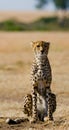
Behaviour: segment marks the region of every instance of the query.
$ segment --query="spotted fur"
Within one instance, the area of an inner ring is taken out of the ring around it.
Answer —
[[[47,115],[48,113],[47,112],[48,112],[48,109],[46,108],[47,106],[45,106],[45,103],[47,103],[46,99],[43,99],[42,97],[39,96],[37,96],[37,105],[38,107],[37,107],[37,118],[38,118],[38,120],[44,121],[46,116],[47,117]],[[27,104],[33,104],[31,99],[32,99],[32,95],[29,95],[29,94],[28,95],[24,97],[24,102],[25,102],[25,104],[23,104],[24,107],[23,107],[23,111],[27,116],[31,116],[32,119],[32,106]],[[49,93],[49,107],[51,108],[49,109],[51,111],[50,114],[53,114],[53,112],[55,112],[56,109],[56,95],[52,93]],[[47,97],[46,98],[47,98]],[[45,101],[44,100],[45,100]],[[26,105],[25,105],[26,104]],[[29,114],[28,113],[29,113]],[[35,114],[35,113],[34,114]],[[51,115],[52,116],[52,115]],[[28,118],[29,119],[29,118]],[[36,118],[35,118],[36,119]],[[46,118],[47,119],[47,118]]]

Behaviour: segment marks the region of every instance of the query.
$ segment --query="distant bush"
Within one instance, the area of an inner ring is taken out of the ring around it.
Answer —
[[[11,31],[21,31],[26,30],[24,28],[24,24],[22,24],[14,20],[9,20],[5,21],[1,23],[0,24],[0,30]]]
[[[56,17],[51,17],[49,18],[41,18],[38,20],[32,23],[31,24],[31,29],[38,30],[69,30],[69,19],[66,19],[64,25],[63,26],[58,22],[58,18]]]
[[[47,31],[58,30],[69,30],[69,19],[68,18],[66,19],[65,20],[63,24],[58,22],[58,18],[56,17],[50,17],[46,18],[45,17],[41,18],[33,22],[26,24],[28,23],[21,23],[14,20],[8,20],[0,23],[0,30],[5,31],[46,31],[49,30]]]

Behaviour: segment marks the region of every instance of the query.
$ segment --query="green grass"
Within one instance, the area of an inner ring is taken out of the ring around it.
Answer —
[[[21,23],[16,21],[12,19],[5,21],[0,23],[0,30],[5,31],[53,31],[51,30],[56,31],[54,30],[58,31],[59,30],[63,31],[67,30],[65,31],[69,30],[69,18],[67,19],[65,19],[65,21],[61,23],[62,22],[58,22],[58,18],[56,17],[50,17],[46,18],[44,17],[42,18],[41,18],[33,22],[26,24],[28,23]]]

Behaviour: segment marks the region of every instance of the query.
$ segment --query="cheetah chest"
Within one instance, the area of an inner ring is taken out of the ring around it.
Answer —
[[[42,80],[41,79],[38,83],[38,87],[37,98],[37,108],[38,110],[44,112],[42,111],[46,111],[47,106],[46,108],[45,94],[45,88]]]

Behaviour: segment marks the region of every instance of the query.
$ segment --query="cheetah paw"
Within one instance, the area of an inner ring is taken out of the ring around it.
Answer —
[[[49,117],[44,117],[44,122],[48,122],[49,121]]]
[[[48,117],[44,117],[44,122],[52,122],[53,120],[53,118],[51,119]]]
[[[37,120],[32,118],[31,120],[30,118],[30,123],[36,123]]]

